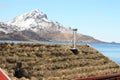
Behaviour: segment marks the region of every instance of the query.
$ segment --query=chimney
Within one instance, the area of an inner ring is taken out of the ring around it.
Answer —
[[[73,49],[76,49],[76,37],[77,29],[73,29]]]
[[[78,51],[76,47],[76,39],[77,29],[73,29],[73,48],[71,50],[74,54],[78,54]]]

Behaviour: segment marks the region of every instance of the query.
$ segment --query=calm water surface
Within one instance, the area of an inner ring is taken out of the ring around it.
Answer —
[[[103,53],[103,54],[111,59],[117,63],[120,64],[120,43],[89,43],[90,45],[98,50]]]
[[[110,58],[112,60],[119,64],[120,64],[120,43],[80,43],[82,42],[78,43],[79,44],[88,44],[102,53],[106,56]],[[39,43],[50,44],[72,44],[69,42],[41,42]],[[29,41],[0,41],[1,42],[6,42],[19,43],[29,43]]]

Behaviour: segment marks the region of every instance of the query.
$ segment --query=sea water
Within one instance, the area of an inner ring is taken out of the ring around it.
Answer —
[[[112,60],[119,64],[120,64],[120,43],[89,43],[90,45],[99,51],[104,55],[108,57]]]

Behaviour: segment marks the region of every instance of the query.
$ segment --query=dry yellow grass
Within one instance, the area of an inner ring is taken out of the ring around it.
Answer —
[[[24,43],[15,44],[13,43],[0,43],[0,67],[8,71],[10,77],[13,77],[16,62],[21,61],[23,65],[24,71],[24,77],[31,79],[33,78],[33,77],[38,79],[39,80],[70,80],[78,78],[84,78],[92,76],[96,76],[100,75],[111,74],[115,73],[120,72],[120,68],[117,64],[110,60],[99,52],[99,51],[96,50],[87,45],[77,45],[78,51],[79,49],[79,54],[75,55],[71,50],[64,45],[50,45],[42,44]]]

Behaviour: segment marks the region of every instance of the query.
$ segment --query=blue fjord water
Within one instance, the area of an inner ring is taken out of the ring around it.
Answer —
[[[104,55],[108,57],[112,60],[119,64],[120,64],[120,43],[86,43],[80,42],[76,44],[88,44],[99,51],[100,52]],[[72,44],[69,42],[41,42],[39,43],[48,44]],[[1,42],[5,42],[18,43],[29,43],[29,41],[0,41]]]
[[[120,43],[89,43],[90,45],[102,53],[106,56],[110,58],[112,60],[119,64],[120,64]]]

